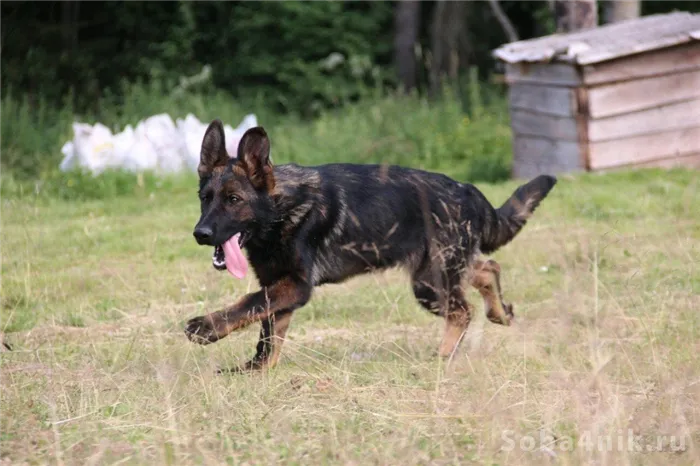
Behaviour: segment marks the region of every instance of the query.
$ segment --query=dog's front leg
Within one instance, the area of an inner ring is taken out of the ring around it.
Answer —
[[[225,369],[220,369],[217,373],[238,373],[265,369],[274,367],[279,360],[282,346],[285,340],[285,336],[293,314],[293,310],[285,309],[278,312],[266,319],[262,319],[259,341],[256,347],[256,352],[252,359],[244,364],[233,368]]]
[[[191,341],[204,345],[213,343],[225,337],[235,330],[242,328],[254,322],[269,318],[273,314],[283,310],[294,310],[304,305],[309,299],[311,295],[311,287],[305,282],[291,278],[285,278],[255,293],[248,294],[231,307],[207,315],[194,318],[188,321],[185,332]]]

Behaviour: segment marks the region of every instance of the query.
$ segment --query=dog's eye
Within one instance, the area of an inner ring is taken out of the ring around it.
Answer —
[[[211,200],[211,195],[210,193],[206,193],[200,192],[199,195],[199,197],[202,202],[209,201]]]
[[[237,196],[233,194],[229,194],[227,197],[227,201],[232,204],[236,203],[240,201],[240,198]]]

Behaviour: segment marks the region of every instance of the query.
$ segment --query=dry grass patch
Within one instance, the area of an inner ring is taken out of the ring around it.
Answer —
[[[415,305],[406,277],[393,271],[318,289],[311,303],[294,315],[280,365],[268,373],[245,376],[215,376],[215,368],[240,363],[252,354],[258,328],[250,328],[205,349],[188,343],[181,329],[186,319],[234,299],[255,284],[251,281],[237,282],[210,269],[209,253],[189,239],[198,208],[192,193],[163,194],[158,206],[137,214],[130,197],[99,205],[3,199],[2,327],[15,352],[1,352],[0,449],[3,464],[463,464],[696,464],[700,462],[700,250],[700,222],[696,172],[651,172],[562,179],[517,239],[494,256],[502,266],[505,299],[515,304],[516,322],[508,328],[490,324],[480,311],[457,354],[447,365],[434,357],[444,324]],[[514,185],[483,187],[495,203],[506,198]],[[96,208],[102,212],[87,234],[80,228]],[[481,297],[470,291],[469,298],[481,309]]]

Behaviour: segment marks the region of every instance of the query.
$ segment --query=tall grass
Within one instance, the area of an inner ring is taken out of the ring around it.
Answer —
[[[0,296],[0,335],[15,351],[1,352],[0,417],[1,464],[199,465],[204,464],[395,464],[580,465],[700,465],[700,283],[700,220],[697,215],[698,173],[687,170],[642,170],[633,172],[563,177],[516,239],[492,257],[501,265],[504,300],[515,304],[516,321],[509,327],[488,323],[479,293],[465,285],[465,294],[474,306],[473,320],[461,346],[448,364],[435,357],[445,323],[419,307],[407,276],[397,271],[367,275],[339,284],[315,288],[312,300],[294,314],[278,367],[265,374],[217,376],[214,370],[238,365],[252,356],[261,326],[255,324],[207,348],[189,344],[182,330],[187,319],[227,307],[258,286],[252,274],[240,281],[211,268],[211,248],[198,247],[191,234],[199,213],[195,179],[184,193],[166,186],[146,200],[129,196],[87,202],[2,199],[2,292]],[[487,198],[498,205],[516,189],[516,181],[496,185],[478,183]],[[638,452],[628,447],[629,432],[655,450]],[[597,445],[612,437],[611,447]]]
[[[60,150],[63,144],[72,138],[72,121],[92,123],[99,121],[116,131],[154,114],[167,113],[174,119],[193,113],[202,121],[219,118],[235,126],[247,114],[253,112],[271,134],[274,163],[292,162],[311,165],[334,162],[387,163],[440,171],[465,181],[496,181],[508,178],[511,149],[507,107],[497,91],[479,84],[475,77],[463,85],[445,88],[441,98],[430,101],[417,95],[378,94],[374,98],[323,113],[313,120],[304,120],[294,115],[280,115],[270,111],[264,100],[254,96],[240,103],[222,91],[170,92],[158,83],[125,85],[120,96],[106,94],[95,107],[99,110],[94,115],[76,115],[69,104],[60,109],[50,108],[42,99],[14,98],[10,92],[2,98],[2,194],[8,196],[32,194],[73,199],[109,197],[125,193],[157,189],[157,178],[151,175],[139,176],[111,171],[96,178],[80,172],[60,173],[57,168],[62,157]]]
[[[254,275],[238,281],[211,268],[211,249],[198,246],[190,234],[199,214],[194,174],[168,178],[112,172],[96,177],[80,173],[57,173],[60,145],[70,137],[71,109],[54,110],[30,100],[3,100],[3,190],[0,336],[15,350],[0,353],[3,381],[0,385],[0,464],[431,464],[700,465],[700,275],[700,222],[697,214],[698,174],[687,170],[647,170],[563,177],[516,240],[492,257],[501,265],[504,300],[515,304],[516,319],[511,327],[489,324],[476,289],[464,289],[476,312],[461,347],[447,364],[434,356],[445,324],[420,308],[404,275],[392,271],[316,288],[311,302],[295,313],[278,366],[268,373],[217,377],[215,369],[235,366],[251,357],[261,327],[254,325],[206,348],[188,343],[182,329],[187,319],[223,308],[257,287]],[[272,134],[274,162],[320,163],[329,161],[390,162],[440,170],[470,182],[505,176],[510,150],[505,108],[472,80],[462,98],[449,90],[437,101],[387,95],[306,121],[267,113],[262,105],[236,103],[222,94],[198,94],[175,99],[154,86],[137,88],[104,108],[99,120],[116,127],[165,110],[175,117],[192,110],[202,120],[218,117],[233,123],[252,110]],[[515,181],[497,185],[478,183],[488,199],[498,205],[516,189]]]

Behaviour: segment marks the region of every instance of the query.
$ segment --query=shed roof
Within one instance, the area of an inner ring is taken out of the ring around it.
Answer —
[[[587,65],[635,54],[700,40],[700,14],[693,14],[686,12],[674,12],[667,14],[652,15],[567,34],[556,34],[534,39],[515,42],[501,46],[492,53],[495,57],[508,63],[531,62],[545,62],[556,61]]]

